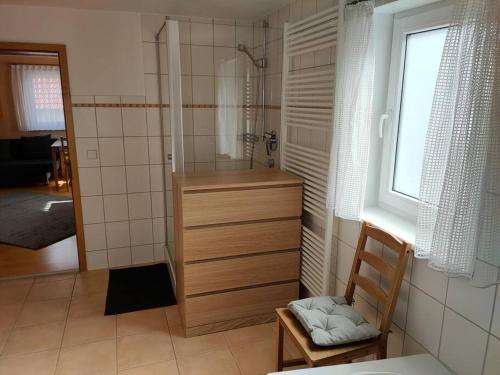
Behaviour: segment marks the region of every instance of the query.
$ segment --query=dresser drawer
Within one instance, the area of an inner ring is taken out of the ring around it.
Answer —
[[[241,224],[232,224],[189,229],[184,229],[184,261],[188,261],[204,260],[208,259],[265,252],[279,250],[298,249],[300,245],[301,222],[299,218],[298,219],[286,220]]]
[[[221,322],[258,315],[273,313],[276,308],[281,307],[285,307],[289,302],[298,298],[299,288],[298,282],[291,282],[291,283],[260,287],[203,296],[187,298],[186,303],[186,325],[189,327],[218,322]]]
[[[183,221],[184,226],[192,226],[227,223],[280,218],[300,217],[302,208],[302,186],[297,186],[260,189],[230,190],[209,191],[192,193],[190,192],[184,193],[182,197]]]
[[[184,278],[186,295],[190,295],[224,290],[282,281],[293,280],[297,280],[299,275],[299,270],[300,256],[299,251],[292,251],[252,256],[203,262],[190,264],[186,264]]]

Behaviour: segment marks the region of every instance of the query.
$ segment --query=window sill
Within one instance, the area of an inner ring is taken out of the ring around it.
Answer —
[[[366,207],[362,214],[362,220],[372,224],[397,237],[410,244],[412,249],[414,249],[415,242],[416,226],[415,224],[392,213],[379,207]]]

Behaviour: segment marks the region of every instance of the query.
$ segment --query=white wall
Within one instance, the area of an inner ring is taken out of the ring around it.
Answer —
[[[70,82],[72,95],[144,95],[144,85],[142,59],[140,14],[136,13],[96,11],[40,7],[32,7],[0,5],[0,41],[19,42],[58,43],[65,44],[67,48]]]

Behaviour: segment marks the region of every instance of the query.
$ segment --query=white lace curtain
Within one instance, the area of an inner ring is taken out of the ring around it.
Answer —
[[[416,256],[429,259],[429,266],[453,276],[467,276],[479,285],[488,285],[499,281],[498,268],[500,264],[500,38],[500,0],[458,0],[446,40],[436,88],[425,148],[417,223]]]
[[[373,22],[374,0],[363,0],[347,4],[344,9],[343,26],[339,29],[337,57],[337,79],[334,108],[334,127],[330,158],[330,164],[327,203],[328,208],[334,209],[336,216],[348,219],[359,220],[363,208],[368,168],[370,133],[372,114],[373,83],[374,73],[373,32]]]
[[[59,66],[37,65],[11,65],[11,74],[12,88],[17,120],[19,129],[23,131],[64,130],[65,128],[63,105]]]

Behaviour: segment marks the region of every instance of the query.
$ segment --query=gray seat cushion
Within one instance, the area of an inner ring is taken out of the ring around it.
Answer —
[[[376,337],[380,335],[380,331],[368,322],[348,304],[343,296],[321,296],[294,301],[289,303],[288,307],[301,323],[312,339],[315,344],[321,346],[330,346],[344,344],[368,339]]]

